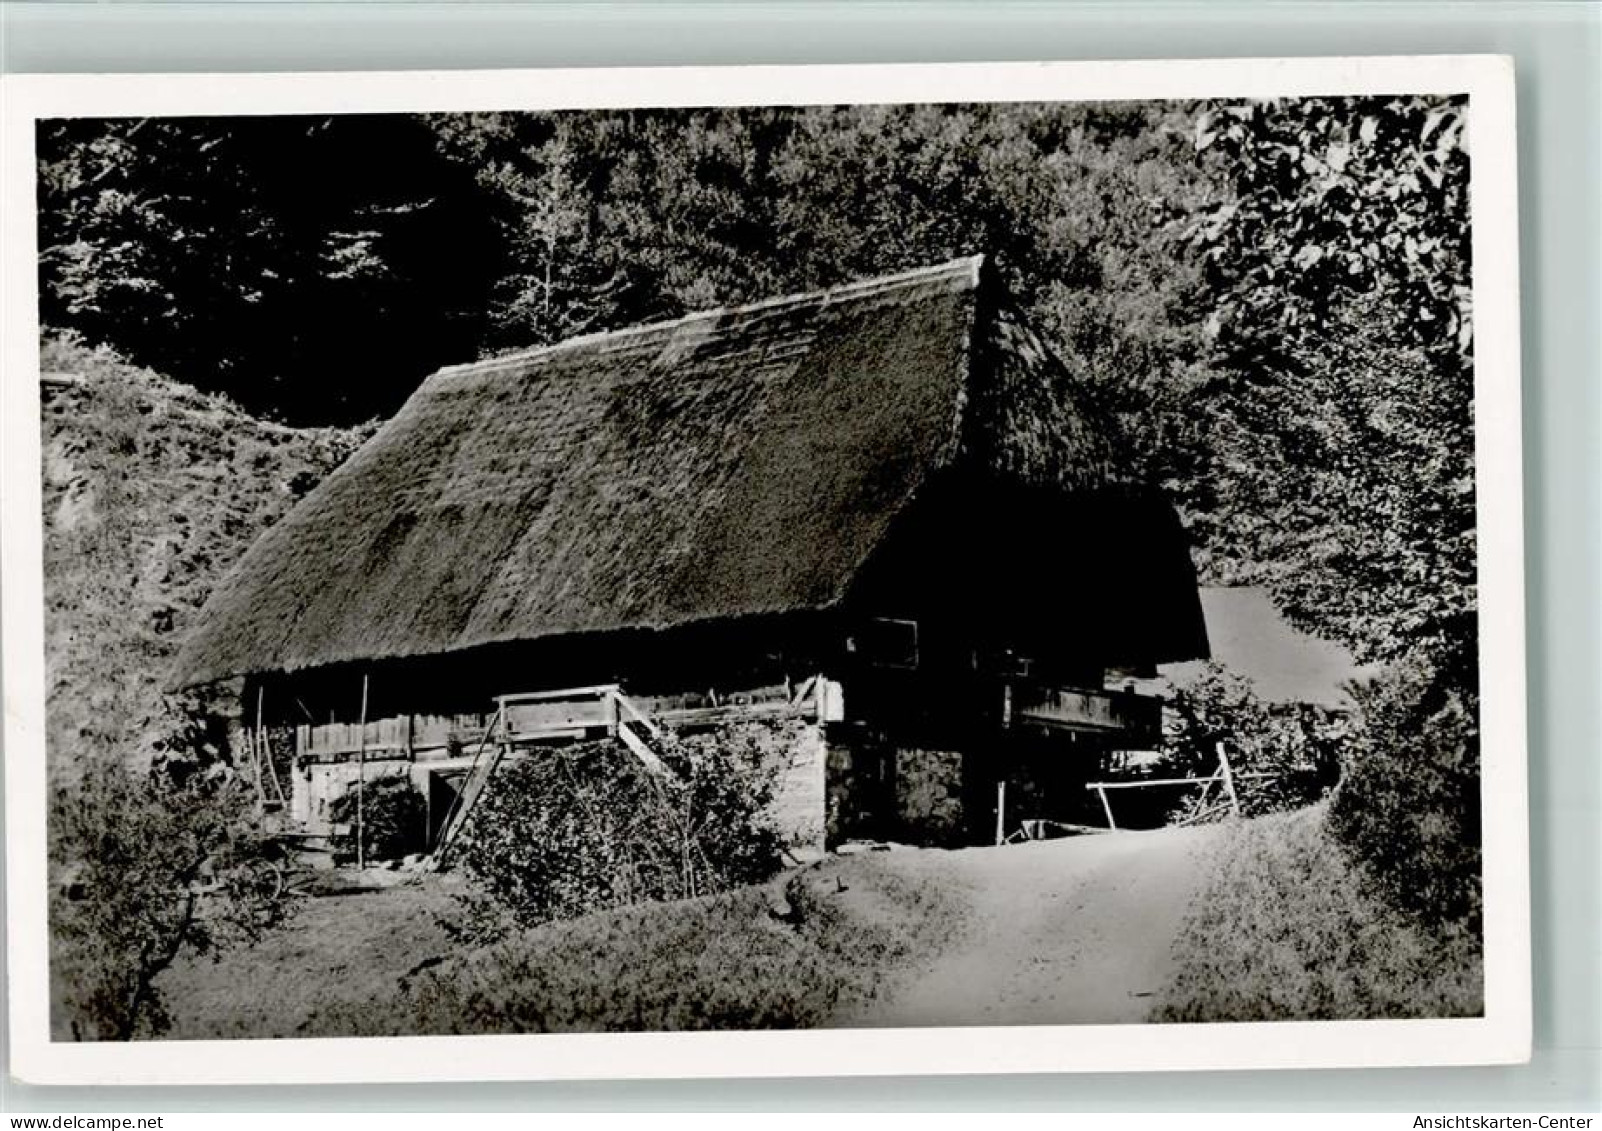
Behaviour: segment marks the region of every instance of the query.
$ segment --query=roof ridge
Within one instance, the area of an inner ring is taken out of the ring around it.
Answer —
[[[793,292],[731,307],[714,307],[692,312],[677,318],[593,332],[491,358],[440,367],[429,379],[491,373],[543,357],[605,341],[618,342],[662,332],[710,319],[719,319],[733,315],[751,315],[787,306],[814,303],[826,308],[838,302],[885,292],[944,276],[961,277],[969,288],[977,288],[985,259],[982,253],[906,270],[807,291]]]

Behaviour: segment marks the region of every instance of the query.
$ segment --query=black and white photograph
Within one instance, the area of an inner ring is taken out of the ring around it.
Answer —
[[[1188,1034],[1203,1046],[1264,1022],[1524,1021],[1488,1002],[1489,875],[1515,871],[1495,914],[1518,935],[1523,870],[1522,687],[1486,667],[1518,660],[1517,590],[1485,598],[1487,540],[1517,544],[1518,455],[1485,465],[1486,389],[1517,442],[1517,371],[1487,374],[1480,317],[1494,305],[1507,360],[1509,305],[1477,255],[1484,175],[1511,180],[1511,139],[1484,154],[1469,142],[1494,96],[1375,82],[1356,90],[1056,97],[983,96],[927,67],[915,97],[689,97],[506,103],[225,110],[39,113],[31,125],[37,378],[7,369],[7,438],[28,431],[28,469],[7,457],[5,539],[16,551],[20,499],[37,525],[41,762],[22,836],[37,841],[41,1024],[48,1046],[166,1046],[169,1073],[185,1042],[824,1030],[873,1038],[907,1030],[1067,1033]],[[1511,524],[1486,532],[1487,475],[1515,498]]]

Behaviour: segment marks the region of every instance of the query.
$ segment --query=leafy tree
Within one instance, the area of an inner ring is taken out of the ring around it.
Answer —
[[[1204,454],[1189,500],[1221,576],[1268,583],[1286,613],[1306,627],[1354,646],[1363,659],[1390,660],[1425,649],[1461,679],[1472,670],[1475,560],[1472,443],[1472,340],[1469,314],[1467,176],[1461,101],[1397,98],[1266,102],[1208,107],[1197,118],[1197,146],[1232,183],[1232,194],[1198,213],[1187,233],[1202,256],[1217,307],[1215,372],[1196,390],[1192,450]]]
[[[264,869],[264,842],[252,816],[248,787],[233,774],[186,775],[181,780],[137,773],[122,763],[110,763],[87,775],[77,787],[57,793],[49,820],[57,864],[52,874],[61,879],[50,895],[53,941],[51,971],[57,1028],[77,1040],[122,1040],[161,1034],[170,1025],[157,979],[182,953],[213,954],[220,947],[251,941],[286,910]]]
[[[1345,747],[1342,779],[1331,801],[1332,827],[1363,864],[1388,902],[1422,917],[1428,924],[1464,927],[1477,939],[1481,924],[1481,781],[1476,698],[1419,660],[1407,660],[1357,690],[1364,723]]]
[[[1164,737],[1164,755],[1156,776],[1209,777],[1220,770],[1219,747],[1223,746],[1236,779],[1235,788],[1244,815],[1253,816],[1301,807],[1316,801],[1336,782],[1338,754],[1346,728],[1323,709],[1309,704],[1273,704],[1260,699],[1249,680],[1211,663],[1200,678],[1176,690],[1169,701],[1174,722]],[[1223,802],[1226,794],[1217,786],[1202,795],[1183,797],[1174,817],[1194,816]]]
[[[396,407],[430,368],[472,352],[482,317],[490,246],[475,204],[471,176],[437,155],[432,135],[418,119],[402,116],[51,120],[39,126],[40,288],[43,320],[201,388],[226,392],[255,412],[301,422],[349,422]]]
[[[1332,809],[1333,827],[1373,875],[1391,902],[1478,931],[1480,836],[1472,351],[1466,105],[1460,98],[1365,98],[1213,106],[1198,116],[1197,144],[1232,182],[1233,194],[1198,215],[1189,230],[1217,299],[1217,373],[1195,396],[1196,450],[1206,452],[1192,505],[1220,573],[1267,582],[1289,617],[1391,667],[1359,695],[1360,725],[1347,744],[1343,778]]]
[[[1379,293],[1393,305],[1397,320],[1420,346],[1468,361],[1471,352],[1466,101],[1461,98],[1409,97],[1275,100],[1203,106],[1195,122],[1197,149],[1212,156],[1234,187],[1232,195],[1199,214],[1193,230],[1216,295],[1226,347],[1235,351],[1289,349],[1322,340],[1341,305],[1353,296]]]

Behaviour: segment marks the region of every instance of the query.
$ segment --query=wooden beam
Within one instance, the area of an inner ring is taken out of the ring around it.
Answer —
[[[1104,809],[1108,824],[1109,830],[1116,830],[1117,828],[1113,813],[1105,789],[1098,784],[1097,788],[1098,794]]]
[[[1174,778],[1121,781],[1089,782],[1085,786],[1086,790],[1107,789],[1125,789],[1152,786],[1201,785],[1225,780],[1219,773],[1206,778]],[[1235,780],[1274,778],[1281,775],[1265,772],[1233,774]]]
[[[620,690],[614,689],[608,697],[615,717],[615,723],[621,723],[621,716],[625,715],[643,729],[654,739],[659,741],[665,738],[660,728],[625,695]]]
[[[280,807],[287,804],[287,799],[277,773],[272,754],[271,744],[264,726],[264,684],[259,684],[256,712],[256,729],[258,756]]]
[[[355,830],[358,869],[365,868],[364,825],[365,764],[366,760],[366,723],[368,708],[369,676],[365,671],[363,675],[359,727],[358,778]]]
[[[814,675],[804,680],[789,698],[789,702],[794,708],[803,709],[809,698],[815,690],[820,676]]]
[[[252,733],[250,745],[253,775],[256,792],[256,807],[258,815],[265,809],[266,795],[261,764],[260,738],[262,727],[264,685],[258,682],[258,690],[255,727]]]
[[[1234,816],[1238,817],[1240,813],[1240,806],[1232,771],[1225,748],[1225,743],[1221,741],[1215,744],[1220,765],[1220,772],[1230,803]]]
[[[597,685],[502,695],[495,698],[496,704],[507,705],[566,699],[587,698],[601,698],[607,695],[621,690],[620,685],[614,684]]]
[[[623,743],[646,767],[651,773],[659,775],[667,773],[667,767],[649,746],[637,736],[626,722],[620,722],[617,729],[617,735]]]
[[[506,748],[503,744],[497,743],[489,762],[481,764],[482,757],[491,740],[503,723],[505,710],[504,704],[485,728],[461,789],[453,799],[441,824],[440,838],[432,851],[436,866],[442,866],[458,830],[462,827]]]

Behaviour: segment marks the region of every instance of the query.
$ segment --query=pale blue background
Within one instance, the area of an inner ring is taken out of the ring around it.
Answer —
[[[7,3],[0,13],[0,64],[7,72],[418,69],[571,65],[859,62],[1493,52],[1515,56],[1518,72],[1522,238],[1536,1053],[1533,1064],[1516,1068],[1026,1077],[224,1089],[43,1089],[10,1084],[3,1106],[68,1112],[233,1109],[370,1110],[600,1108],[931,1108],[1491,1111],[1549,1109],[1595,1112],[1601,1103],[1602,823],[1599,723],[1602,551],[1602,349],[1602,195],[1599,191],[1602,6],[1591,3],[942,3],[898,3],[160,3]]]

